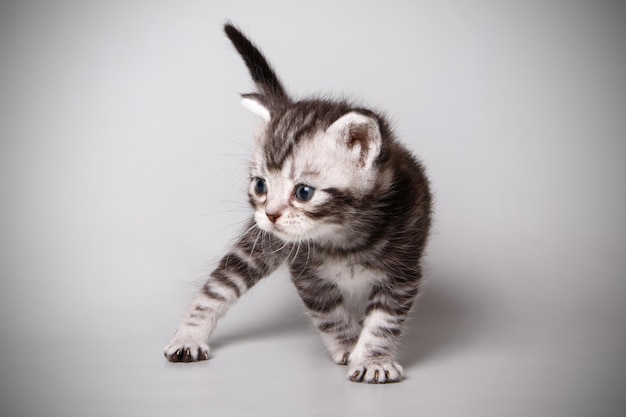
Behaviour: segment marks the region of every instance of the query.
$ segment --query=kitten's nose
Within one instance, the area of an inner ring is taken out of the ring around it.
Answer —
[[[270,213],[266,212],[266,215],[271,222],[274,223],[281,217],[282,213],[279,212],[275,213]]]

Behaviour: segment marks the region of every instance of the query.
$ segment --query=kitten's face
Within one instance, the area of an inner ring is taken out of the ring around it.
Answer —
[[[371,188],[377,175],[371,164],[364,164],[362,160],[365,151],[357,144],[345,142],[343,133],[337,127],[344,128],[345,119],[339,126],[333,125],[325,130],[317,130],[302,136],[298,141],[282,159],[280,166],[273,166],[267,161],[268,149],[272,147],[266,132],[257,138],[257,147],[250,171],[249,198],[255,210],[255,221],[261,229],[272,233],[284,241],[293,242],[312,241],[341,243],[347,234],[341,232],[346,225],[346,217],[355,212],[354,202]]]
[[[273,234],[285,241],[294,242],[306,240],[327,240],[340,230],[337,213],[329,212],[329,204],[334,206],[332,190],[346,190],[354,180],[355,170],[333,147],[331,143],[325,139],[322,131],[317,134],[301,140],[297,147],[284,161],[281,168],[269,169],[264,157],[265,152],[261,143],[255,155],[251,170],[251,181],[249,187],[250,200],[255,210],[255,221],[260,228]]]
[[[256,141],[256,148],[250,170],[249,200],[255,211],[254,217],[258,227],[288,242],[310,241],[340,244],[344,242],[350,234],[342,233],[342,229],[349,226],[347,220],[358,214],[358,201],[372,189],[378,175],[375,161],[380,152],[382,142],[378,121],[371,117],[333,105],[310,102],[299,102],[273,115],[262,103],[246,97],[242,103],[263,120]]]

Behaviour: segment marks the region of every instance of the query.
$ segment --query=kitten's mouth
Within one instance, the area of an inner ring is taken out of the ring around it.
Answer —
[[[301,234],[292,232],[285,230],[284,226],[280,227],[282,226],[275,224],[271,224],[269,232],[273,234],[278,238],[285,242],[294,243],[301,242],[306,239],[306,235]]]
[[[295,242],[301,240],[301,236],[297,235],[293,233],[289,233],[285,231],[279,226],[274,224],[271,228],[271,232],[279,238],[284,241],[291,242]]]
[[[310,238],[307,232],[302,230],[296,223],[296,225],[290,224],[286,225],[281,222],[272,223],[268,221],[262,216],[256,215],[255,221],[258,227],[266,232],[271,233],[279,239],[285,242],[295,243],[296,242],[301,242]]]

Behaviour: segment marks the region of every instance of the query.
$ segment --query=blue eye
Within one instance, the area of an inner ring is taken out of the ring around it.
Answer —
[[[299,184],[301,185],[296,186],[295,193],[296,198],[302,201],[308,201],[313,197],[315,190],[315,188],[303,184]]]
[[[255,192],[259,195],[263,195],[267,193],[267,185],[264,179],[260,178],[256,178],[254,179],[255,183],[254,188]]]

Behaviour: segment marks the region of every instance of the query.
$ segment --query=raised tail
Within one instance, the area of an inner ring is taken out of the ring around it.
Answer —
[[[278,77],[266,59],[257,47],[247,38],[242,33],[242,32],[230,23],[224,24],[224,30],[227,36],[243,59],[258,90],[258,93],[264,96],[271,101],[278,100],[290,101],[288,96]]]

